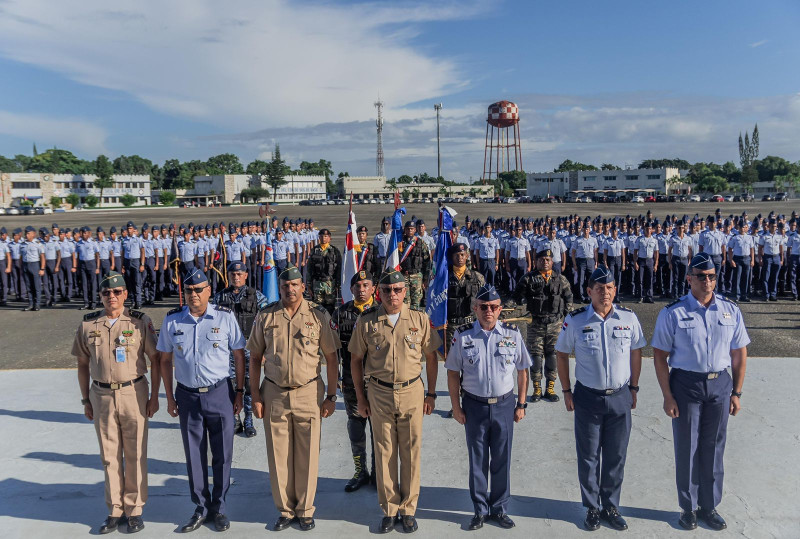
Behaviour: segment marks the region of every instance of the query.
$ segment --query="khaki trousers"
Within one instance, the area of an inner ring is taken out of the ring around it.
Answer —
[[[105,498],[110,516],[140,516],[147,499],[147,454],[148,422],[146,407],[149,397],[148,381],[144,379],[134,384],[117,390],[101,388],[92,383],[90,390],[90,400],[93,408],[94,422],[100,448],[100,454],[105,474]]]
[[[321,379],[294,390],[284,390],[265,379],[262,383],[260,390],[265,409],[264,420],[270,482],[273,500],[282,517],[313,517],[315,509],[314,505],[318,476],[321,428],[320,407],[324,397],[324,384]]]
[[[416,510],[420,489],[421,442],[424,396],[424,385],[420,379],[406,388],[394,390],[370,381],[368,395],[372,423],[377,487],[379,503],[386,516],[406,515],[413,516]],[[398,457],[399,459],[399,483],[398,480]]]

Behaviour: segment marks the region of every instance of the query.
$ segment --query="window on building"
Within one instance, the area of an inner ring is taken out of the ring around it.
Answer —
[[[639,176],[637,175],[626,175],[626,180],[631,181],[637,181],[639,178]]]
[[[616,175],[612,175],[610,176],[604,176],[604,181],[609,182],[615,182],[616,180]]]
[[[650,174],[652,175],[647,175],[647,179],[650,180],[657,180],[661,179],[661,175],[659,174]]]
[[[596,176],[585,176],[584,179],[584,181],[589,182],[593,182],[596,180]]]
[[[31,181],[31,182],[12,181],[12,188],[17,189],[40,189],[40,182]]]

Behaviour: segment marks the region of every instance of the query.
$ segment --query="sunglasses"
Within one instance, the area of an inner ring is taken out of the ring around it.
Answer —
[[[393,293],[397,295],[401,294],[405,289],[405,287],[381,287],[381,291],[387,295]]]
[[[200,287],[185,287],[184,289],[186,294],[189,295],[193,293],[199,295],[209,286],[204,286]]]
[[[713,274],[692,274],[692,277],[697,279],[702,282],[703,281],[714,281],[717,279],[717,275],[712,273]]]
[[[501,307],[500,305],[490,304],[482,304],[478,307],[482,312],[486,312],[488,310],[492,310],[490,311],[495,312],[500,311]]]
[[[121,296],[125,290],[126,289],[106,289],[101,291],[101,295],[104,297],[108,297],[113,294],[115,296]]]

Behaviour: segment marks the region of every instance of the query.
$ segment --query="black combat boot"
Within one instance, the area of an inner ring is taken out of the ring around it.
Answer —
[[[346,483],[344,490],[347,492],[353,492],[365,485],[369,484],[370,478],[368,471],[365,467],[366,463],[366,455],[354,455],[353,459],[355,467],[355,472],[352,478]]]
[[[547,380],[547,387],[545,392],[543,398],[551,402],[557,402],[561,399],[556,393],[554,389],[554,380]]]
[[[542,396],[542,389],[540,380],[533,380],[533,393],[530,398],[531,402],[537,402],[541,400]]]

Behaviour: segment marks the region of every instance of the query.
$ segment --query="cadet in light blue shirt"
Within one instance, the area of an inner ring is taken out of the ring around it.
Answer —
[[[188,229],[184,231],[184,241],[178,245],[179,255],[183,267],[183,271],[187,273],[195,267],[197,254],[197,245],[191,238],[191,234]]]
[[[618,510],[631,424],[631,409],[636,407],[636,398],[641,367],[641,349],[647,344],[639,321],[631,310],[613,305],[616,289],[613,274],[602,264],[593,271],[588,285],[591,304],[571,312],[565,319],[555,347],[557,352],[559,377],[562,387],[566,409],[575,412],[575,431],[579,481],[583,505],[588,509],[584,525],[589,530],[599,529],[601,517],[617,530],[627,529],[627,525]],[[569,354],[575,352],[575,387],[573,395],[570,380]]]
[[[500,245],[498,240],[492,234],[492,226],[486,222],[484,230],[484,234],[476,239],[472,246],[473,253],[477,259],[478,267],[478,271],[485,276],[485,283],[494,283],[495,276],[499,263],[499,251]]]
[[[678,524],[687,529],[697,528],[697,518],[702,518],[712,529],[719,530],[726,528],[725,520],[715,511],[722,498],[723,478],[723,462],[728,416],[738,414],[747,356],[746,346],[750,342],[741,313],[736,304],[715,293],[716,275],[713,261],[708,253],[702,252],[693,257],[690,264],[690,293],[661,310],[657,319],[652,341],[655,370],[664,399],[664,412],[672,418],[678,499],[682,513]],[[726,371],[731,366],[733,377]]]

